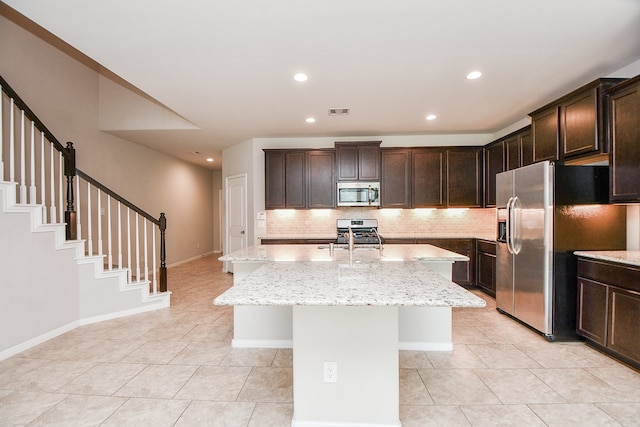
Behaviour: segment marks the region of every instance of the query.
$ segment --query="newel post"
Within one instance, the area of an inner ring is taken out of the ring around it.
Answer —
[[[77,240],[76,213],[74,204],[75,202],[73,186],[73,181],[76,174],[76,165],[75,150],[72,142],[67,142],[66,148],[64,152],[64,175],[66,176],[67,184],[66,211],[65,209],[64,219],[66,224],[66,240]]]
[[[166,256],[165,240],[166,222],[166,218],[165,213],[161,213],[159,218],[160,238],[160,270],[159,274],[160,278],[160,292],[167,292],[167,279]]]

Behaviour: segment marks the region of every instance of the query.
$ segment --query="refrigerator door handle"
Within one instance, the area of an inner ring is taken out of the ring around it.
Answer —
[[[511,201],[510,213],[512,217],[510,222],[511,226],[510,234],[511,238],[510,247],[511,245],[511,253],[516,255],[520,252],[522,248],[521,233],[521,225],[519,219],[521,215],[521,204],[520,199],[516,196],[514,196]]]
[[[512,217],[512,203],[514,199],[513,197],[510,197],[506,205],[506,222],[505,226],[506,232],[505,239],[508,250],[510,254],[513,254],[512,235],[513,237],[512,222],[513,218]]]

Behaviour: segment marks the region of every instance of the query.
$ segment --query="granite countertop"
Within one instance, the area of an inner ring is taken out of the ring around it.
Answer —
[[[347,258],[340,261],[328,260],[321,262],[308,261],[288,262],[268,262],[214,300],[215,305],[248,305],[271,306],[311,305],[328,306],[338,305],[347,306],[403,306],[426,307],[484,307],[487,302],[427,268],[427,264],[417,261],[391,262],[374,261],[372,257],[366,256],[360,259],[356,253],[351,258],[346,250]]]
[[[346,245],[334,245],[335,250],[332,256],[327,245],[261,245],[259,246],[250,246],[242,250],[237,251],[218,257],[220,261],[307,261],[341,261],[349,258],[349,251],[342,249]],[[355,250],[353,256],[362,262],[395,261],[465,261],[470,260],[467,256],[433,246],[424,244],[417,245],[411,244],[394,244],[392,245],[384,245],[381,256],[379,250],[371,246],[359,247]]]
[[[640,266],[640,251],[628,251],[620,250],[618,251],[579,251],[573,252],[576,256],[614,262],[636,266]]]

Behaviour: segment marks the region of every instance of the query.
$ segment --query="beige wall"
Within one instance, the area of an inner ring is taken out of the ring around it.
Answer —
[[[77,152],[77,167],[157,218],[161,212],[165,212],[168,220],[167,237],[167,264],[172,264],[214,251],[214,179],[212,171],[194,165],[101,131],[99,127],[99,73],[95,65],[56,40],[43,40],[38,36],[49,37],[38,30],[28,31],[22,26],[31,27],[4,6],[0,5],[0,73],[61,142],[73,141]]]

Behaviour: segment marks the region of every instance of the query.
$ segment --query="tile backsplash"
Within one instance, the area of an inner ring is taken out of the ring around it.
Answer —
[[[496,235],[496,209],[396,209],[354,208],[337,208],[339,209],[299,210],[268,210],[266,216],[267,237],[321,237],[336,236],[336,219],[377,219],[379,224],[379,232],[384,237],[473,237],[494,240]]]

